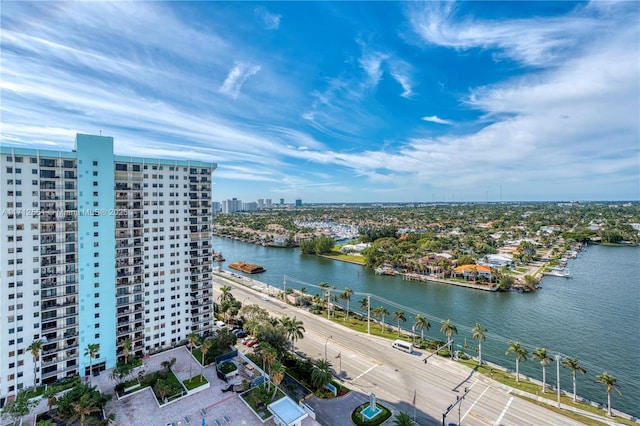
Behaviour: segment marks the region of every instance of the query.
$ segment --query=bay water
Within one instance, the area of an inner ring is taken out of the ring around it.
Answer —
[[[520,373],[539,380],[543,377],[540,362],[531,358],[531,353],[538,347],[546,347],[550,355],[576,358],[587,373],[577,377],[578,395],[606,405],[605,386],[595,383],[596,375],[607,372],[617,378],[622,397],[612,391],[612,407],[640,418],[640,247],[590,246],[577,257],[568,262],[573,278],[543,277],[541,290],[531,293],[495,293],[442,284],[405,281],[398,277],[376,275],[373,270],[362,266],[301,253],[298,249],[265,247],[214,236],[213,245],[216,252],[221,251],[226,259],[221,268],[232,262],[245,261],[263,266],[268,272],[250,277],[280,289],[305,287],[308,294],[321,294],[318,283],[325,282],[337,288],[336,294],[347,286],[355,291],[350,303],[350,310],[359,311],[361,298],[372,293],[371,307],[384,306],[390,312],[385,321],[394,325],[393,311],[404,310],[407,321],[401,326],[410,331],[417,313],[428,316],[432,328],[425,332],[425,338],[446,340],[440,329],[440,321],[448,319],[458,328],[458,335],[454,335],[456,346],[472,354],[478,343],[471,338],[471,330],[477,322],[489,330],[482,345],[483,359],[515,371],[515,356],[505,354],[510,341],[519,341],[529,352],[528,360],[520,362]],[[571,371],[561,366],[561,389],[572,392]],[[556,384],[556,362],[547,366],[547,383]],[[337,303],[344,306],[345,302],[338,298]]]

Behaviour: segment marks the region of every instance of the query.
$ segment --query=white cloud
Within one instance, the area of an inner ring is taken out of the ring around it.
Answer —
[[[273,14],[269,12],[266,8],[261,6],[254,9],[254,12],[258,20],[265,29],[271,30],[275,30],[279,28],[282,16],[279,14]]]
[[[453,124],[453,122],[449,120],[442,119],[435,115],[431,116],[428,116],[422,117],[422,120],[439,124],[444,124],[449,125]]]
[[[258,65],[253,65],[248,63],[236,62],[233,68],[229,72],[219,91],[224,94],[235,99],[238,97],[242,86],[247,79],[260,71],[261,67]]]
[[[607,29],[607,22],[587,13],[582,14],[578,11],[568,16],[548,18],[538,17],[504,20],[482,20],[468,16],[462,17],[458,16],[459,8],[455,2],[424,2],[407,6],[407,16],[412,29],[425,41],[432,44],[459,49],[482,48],[496,48],[505,56],[528,65],[542,66],[547,65],[562,57],[570,49],[580,49],[581,43],[591,38],[594,32]]]

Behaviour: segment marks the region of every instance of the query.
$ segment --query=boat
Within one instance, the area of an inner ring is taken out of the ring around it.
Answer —
[[[213,261],[220,262],[224,262],[225,260],[225,259],[222,254],[222,252],[219,252],[215,253],[214,251],[213,256]]]
[[[544,273],[544,275],[549,276],[554,276],[566,278],[571,278],[570,270],[566,268],[562,267],[554,267],[549,271]]]
[[[246,263],[246,262],[241,261],[239,262],[230,263],[229,267],[240,271],[249,274],[255,274],[264,272],[267,270],[263,267],[258,265]]]
[[[375,268],[374,271],[376,274],[381,275],[395,276],[396,275],[396,271],[395,270],[391,268],[386,267],[384,268]]]

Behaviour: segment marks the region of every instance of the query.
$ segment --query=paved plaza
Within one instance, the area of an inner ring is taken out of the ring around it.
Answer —
[[[199,426],[205,425],[210,426],[245,426],[272,426],[276,423],[271,419],[263,423],[258,419],[235,392],[221,392],[230,385],[217,377],[214,364],[203,369],[203,373],[211,385],[210,388],[161,407],[157,403],[151,389],[146,389],[122,399],[118,400],[114,390],[115,382],[110,378],[111,370],[102,371],[98,376],[92,377],[91,382],[106,394],[113,395],[105,409],[107,414],[114,413],[116,417],[115,424],[125,426],[184,426],[188,425]],[[186,380],[189,376],[190,360],[193,375],[199,374],[200,365],[191,355],[187,347],[183,346],[148,357],[144,362],[142,367],[146,374],[163,369],[161,363],[175,357],[177,363],[171,368],[180,380]],[[33,425],[36,413],[47,411],[46,401],[41,401],[29,416],[24,418],[23,425]],[[310,418],[303,420],[303,426],[315,426],[320,424]]]

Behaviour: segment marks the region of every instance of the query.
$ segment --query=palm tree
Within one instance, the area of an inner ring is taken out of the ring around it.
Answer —
[[[54,387],[48,387],[46,391],[44,392],[43,397],[47,399],[48,413],[52,410],[54,405],[56,404],[57,400],[56,393],[59,391]]]
[[[577,372],[584,374],[586,374],[586,370],[579,365],[579,361],[575,358],[567,358],[562,361],[562,366],[572,370],[573,390],[573,402],[577,402],[577,397],[576,393],[577,389]]]
[[[532,359],[539,359],[542,366],[542,373],[543,371],[542,378],[543,378],[542,383],[542,392],[545,393],[546,391],[546,365],[551,363],[554,360],[548,356],[546,348],[537,348],[535,352],[532,353]]]
[[[83,426],[87,416],[89,416],[94,413],[101,411],[101,408],[97,405],[97,401],[89,394],[85,393],[81,397],[79,401],[72,403],[72,407],[75,414],[68,420],[68,424],[73,424],[76,420],[80,420],[80,426]]]
[[[349,306],[351,297],[354,293],[355,292],[351,289],[347,287],[345,287],[344,291],[340,294],[340,298],[346,301],[347,305],[346,307],[346,311],[345,322],[347,318],[348,320],[349,312]]]
[[[279,362],[275,362],[272,366],[270,370],[270,378],[274,385],[274,392],[271,399],[275,398],[276,392],[277,394],[278,387],[284,377],[284,366]]]
[[[369,306],[368,299],[369,298],[365,297],[360,300],[360,311],[363,312],[367,312]]]
[[[295,341],[304,337],[305,328],[303,326],[303,322],[297,319],[296,317],[292,318],[286,317],[282,317],[282,325],[284,326],[287,338],[291,339],[292,347],[292,357],[294,356],[295,348]]]
[[[94,344],[89,344],[86,349],[84,354],[85,356],[89,356],[90,360],[90,374],[89,381],[91,381],[91,376],[93,375],[92,366],[92,362],[95,357],[96,357],[100,350],[100,344],[98,343],[92,343]]]
[[[320,359],[315,362],[312,367],[311,376],[312,382],[317,389],[322,389],[326,385],[330,383],[333,377],[331,370],[332,366],[330,362],[324,359]]]
[[[414,326],[416,330],[417,329],[421,331],[421,340],[424,340],[424,329],[426,328],[427,332],[430,329],[431,325],[426,317],[422,315],[418,314],[415,318],[415,322]]]
[[[232,288],[229,286],[223,286],[220,288],[221,294],[219,297],[220,302],[226,301],[230,301],[234,299],[233,295],[231,293]]]
[[[404,311],[395,311],[394,314],[394,318],[397,322],[398,323],[397,334],[399,338],[400,336],[400,325],[401,321],[402,323],[406,322],[406,317]]]
[[[410,415],[404,412],[400,412],[395,418],[393,422],[393,426],[413,426],[416,424],[413,420]]]
[[[454,333],[457,335],[458,333],[457,327],[451,323],[450,319],[445,320],[447,321],[442,321],[441,324],[441,332],[445,334],[447,337],[447,339],[451,356],[453,358],[452,342],[451,338]]]
[[[487,332],[487,328],[482,327],[478,322],[475,327],[472,330],[472,339],[478,339],[479,343],[478,351],[479,355],[479,365],[482,365],[482,341],[486,339],[485,333]]]
[[[191,355],[189,362],[189,380],[192,376],[192,369],[193,349],[194,345],[196,344],[199,338],[198,334],[194,333],[196,332],[192,332],[187,335],[188,343]]]
[[[278,355],[276,349],[267,343],[262,345],[262,351],[263,369],[267,374],[267,375],[271,376],[271,367],[278,359]]]
[[[384,329],[385,323],[384,318],[385,320],[385,316],[389,314],[388,310],[384,307],[380,306],[380,307],[375,308],[373,313],[375,317],[380,317],[381,319],[381,329],[382,333],[384,333]]]
[[[509,346],[505,354],[506,355],[511,354],[509,353],[514,353],[516,357],[516,382],[519,382],[519,364],[520,360],[526,361],[528,353],[526,349],[521,346],[520,342],[509,341]]]
[[[34,369],[34,389],[37,385],[37,361],[39,360],[40,354],[42,350],[43,342],[39,339],[32,342],[27,348],[31,353],[33,357]]]
[[[133,343],[131,340],[127,339],[122,344],[122,348],[125,361],[125,364],[129,363],[128,362],[128,357],[131,349],[133,345]]]
[[[326,282],[321,282],[320,281],[319,286],[323,291],[323,300],[326,300],[327,296],[327,289],[329,288],[329,284]]]
[[[212,345],[211,341],[207,340],[209,339],[205,339],[201,341],[200,346],[200,350],[202,355],[201,370],[200,379],[202,380],[204,364],[205,364],[205,357]]]
[[[621,397],[622,395],[616,384],[617,380],[615,377],[610,375],[606,372],[602,374],[596,376],[596,383],[602,384],[607,387],[608,408],[607,412],[608,416],[612,416],[611,407],[611,400],[610,395],[612,390],[615,389]]]

